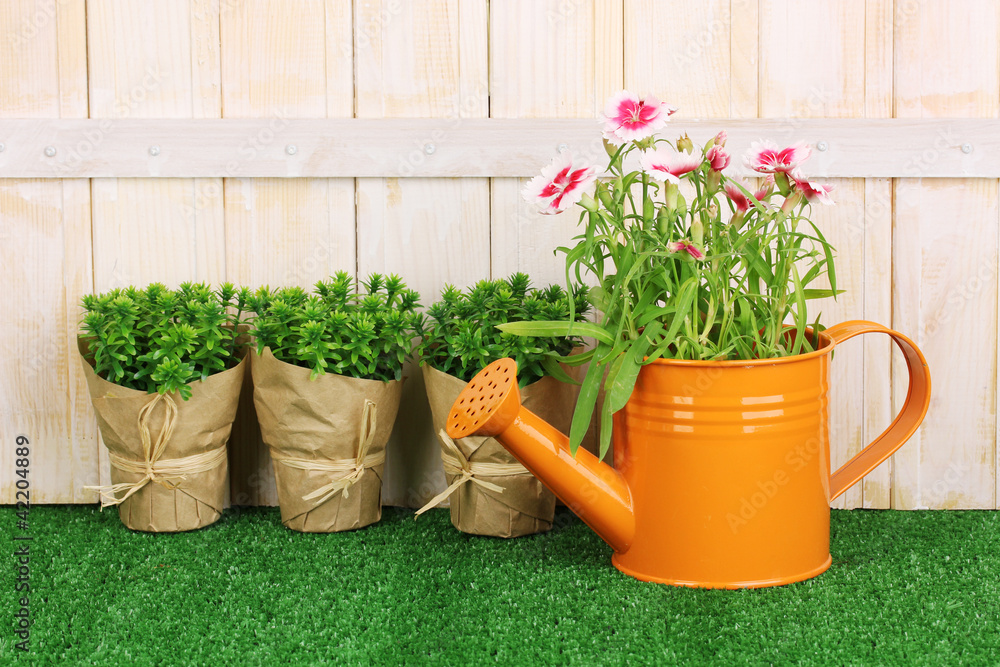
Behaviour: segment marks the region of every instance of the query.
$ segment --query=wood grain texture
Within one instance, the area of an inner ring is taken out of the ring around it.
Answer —
[[[626,0],[624,21],[625,49],[625,87],[638,95],[653,94],[679,109],[676,117],[692,118],[705,117],[724,118],[730,116],[732,71],[731,49],[733,26],[730,16],[731,0],[710,0],[694,3],[677,0]],[[750,107],[753,95],[747,88],[737,94],[738,104]],[[752,50],[745,42],[740,48]]]
[[[406,118],[435,117],[448,119],[445,127],[407,143],[398,163],[399,176],[438,158],[436,148],[469,119],[488,116],[488,18],[486,0],[421,0],[403,3],[393,0],[373,1],[355,4],[356,85],[357,117],[362,118],[402,117]],[[357,180],[358,268],[361,277],[373,272],[395,272],[405,277],[408,286],[421,292],[425,306],[435,301],[446,282],[463,287],[490,276],[489,182],[485,179],[361,178]],[[419,507],[445,487],[437,441],[431,425],[426,396],[418,367],[408,366],[396,428],[388,445],[383,490],[383,503]]]
[[[851,225],[849,244],[855,248],[860,238],[864,248],[864,315],[866,319],[885,324],[892,323],[892,180],[885,178],[871,178],[864,181],[864,210],[858,224]],[[893,46],[894,24],[892,0],[869,0],[865,6],[865,105],[864,114],[866,118],[889,118],[893,112]],[[871,443],[892,420],[892,343],[884,336],[865,336],[863,342],[864,370],[864,417],[862,433],[862,443]],[[891,459],[868,474],[862,482],[862,506],[866,508],[889,508],[891,503]]]
[[[96,428],[85,383],[74,351],[80,297],[93,289],[90,194],[86,180],[0,180],[0,273],[9,290],[5,301],[8,319],[0,334],[0,375],[3,379],[0,406],[0,459],[8,463],[0,473],[0,503],[14,503],[16,499],[15,437],[22,434],[30,440],[29,471],[31,503],[93,502],[96,496],[82,487],[99,482]],[[85,118],[88,112],[84,8],[83,0],[56,4],[32,0],[16,0],[0,6],[0,118],[18,117]]]
[[[559,153],[561,145],[584,163],[601,166],[607,159],[596,119],[608,98],[623,88],[623,3],[602,0],[583,2],[509,0],[490,4],[490,115],[493,119],[550,117],[587,119],[587,132],[574,142],[560,142],[558,135],[550,135],[543,149],[548,155],[533,162],[535,173]],[[491,179],[491,250],[493,278],[503,277],[517,271],[529,273],[537,285],[565,284],[565,256],[554,253],[556,247],[572,245],[572,238],[576,235],[579,212],[575,207],[559,215],[542,215],[519,195],[528,179],[496,178]]]
[[[49,178],[151,177],[156,178],[231,177],[309,178],[313,177],[470,178],[499,177],[530,177],[563,145],[581,156],[598,160],[602,152],[594,118],[566,119],[491,118],[449,119],[298,119],[276,114],[269,117],[219,120],[133,119],[111,120],[0,119],[0,135],[8,142],[0,158],[0,177]],[[807,137],[807,143],[827,142],[828,150],[814,153],[809,163],[810,174],[819,177],[890,177],[995,178],[1000,176],[1000,124],[990,119],[947,119],[948,135],[942,136],[942,120],[787,117],[754,119],[692,119],[674,116],[669,126],[670,133],[709,137],[725,128],[730,136],[726,147],[739,155],[762,136]],[[101,138],[81,153],[72,149],[87,135]],[[740,177],[752,174],[735,160],[728,172]],[[937,146],[934,161],[925,160],[926,145]],[[155,145],[162,151],[156,159],[149,155],[146,147]],[[43,155],[45,146],[58,148],[52,159]],[[201,192],[201,205],[217,195]]]
[[[304,158],[295,151],[296,141],[285,136],[290,118],[350,117],[353,112],[353,57],[351,47],[351,16],[348,3],[325,0],[290,3],[277,0],[255,0],[236,4],[221,16],[223,113],[228,118],[265,118],[264,125],[246,133],[225,175],[225,243],[228,280],[241,285],[307,286],[340,270],[356,275],[354,180],[349,178],[333,179],[320,178],[266,179],[241,177],[263,153],[277,153],[294,165]],[[231,448],[231,481],[233,504],[277,505],[277,495],[269,452],[260,437],[248,381],[242,398]]]
[[[912,441],[897,453],[893,466],[893,507],[902,509],[929,508],[996,508],[996,411],[998,186],[995,179],[944,180],[909,178],[898,180],[895,191],[893,281],[893,327],[914,337],[926,356],[934,378],[934,392],[926,421]],[[997,25],[1000,20],[1000,6],[986,1],[969,2],[963,15],[955,14],[953,3],[933,0],[915,6],[898,4],[895,19],[895,115],[902,117],[971,117],[996,118],[1000,112]],[[951,145],[962,140],[948,122],[942,122],[937,140],[923,145],[924,157],[915,176]],[[898,358],[893,374],[896,409],[905,397],[905,370]]]

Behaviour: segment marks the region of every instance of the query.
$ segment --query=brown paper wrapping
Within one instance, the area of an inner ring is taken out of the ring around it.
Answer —
[[[462,484],[450,496],[451,521],[457,529],[466,533],[504,537],[515,537],[547,531],[552,527],[556,497],[530,473],[503,477],[484,477],[483,480],[503,488],[501,493],[472,482]],[[561,383],[550,377],[546,377],[521,389],[522,402],[526,407],[563,432],[568,432],[575,403],[575,387]],[[451,406],[467,382],[424,364],[423,372],[435,433],[444,429]],[[495,438],[472,436],[453,441],[470,463],[518,464],[516,460]],[[459,475],[445,475],[450,486]]]
[[[352,378],[329,373],[310,380],[310,369],[283,362],[275,358],[268,347],[260,354],[252,353],[252,372],[255,405],[263,439],[275,459],[311,460],[322,462],[355,460],[364,434],[366,401],[374,403],[375,427],[368,450],[368,457],[383,455],[398,411],[402,383]],[[357,471],[356,481],[343,491],[307,498],[346,474],[302,469],[274,460],[274,469],[282,521],[290,529],[305,532],[333,532],[362,528],[381,519],[381,492],[383,463]]]
[[[224,505],[228,483],[228,463],[223,455],[211,469],[148,482],[118,505],[121,520],[129,529],[152,532],[176,532],[192,530],[212,524],[220,518]],[[166,465],[192,457],[212,457],[212,453],[226,447],[234,419],[247,361],[245,357],[236,367],[210,376],[205,381],[191,382],[192,396],[186,401],[175,395],[170,397],[177,409],[173,430],[158,461]],[[153,394],[120,386],[99,377],[85,356],[86,342],[78,340],[81,361],[103,441],[112,455],[140,465],[144,459],[139,430],[139,414],[143,407],[158,397]],[[164,398],[150,411],[148,428],[154,440],[162,433],[167,410]],[[114,485],[135,485],[143,481],[144,474],[121,470],[111,465],[111,480]],[[119,492],[116,497],[121,498],[126,494]]]

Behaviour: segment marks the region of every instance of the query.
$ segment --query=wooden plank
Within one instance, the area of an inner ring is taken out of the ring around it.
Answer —
[[[129,128],[139,118],[218,118],[221,112],[217,46],[211,46],[212,31],[218,34],[218,4],[208,0],[153,4],[136,0],[93,0],[88,6],[90,65],[91,116],[102,119],[86,121],[88,127],[74,133],[90,145],[83,151],[57,146],[57,158],[70,165],[124,140],[128,142]],[[96,177],[92,184],[95,211],[94,230],[96,287],[99,291],[126,284],[142,285],[156,280],[172,285],[188,280],[219,282],[226,275],[221,202],[204,195],[221,187],[218,180],[138,178],[131,181]],[[131,137],[131,151],[152,165],[142,176],[158,177],[157,164],[171,159],[169,136],[140,138]],[[126,173],[111,172],[103,175],[125,177]]]
[[[862,241],[864,249],[864,315],[866,319],[887,324],[892,322],[892,179],[880,178],[865,180],[864,215],[851,228],[849,243],[853,247]],[[865,116],[869,118],[891,117],[893,112],[893,2],[889,0],[869,0],[866,4],[865,35]],[[864,416],[862,440],[865,444],[873,441],[892,420],[892,343],[886,337],[866,336],[864,340]],[[866,508],[889,508],[891,503],[891,458],[867,475],[862,483],[862,506]]]
[[[922,168],[932,163],[943,151],[931,141],[917,146],[926,153],[921,171],[897,182],[895,193],[893,279],[893,327],[914,338],[926,356],[935,380],[929,415],[915,438],[897,454],[893,466],[893,507],[902,509],[931,508],[996,508],[996,412],[998,185],[995,179],[963,179],[944,181],[931,178],[933,170]],[[962,17],[955,14],[952,2],[929,0],[915,6],[897,6],[894,31],[895,73],[894,102],[897,115],[905,118],[962,117],[996,118],[1000,110],[997,29],[1000,6],[983,0],[967,3]],[[905,371],[897,356],[893,377],[896,409],[906,396]],[[951,121],[940,123],[942,143],[951,143],[954,132]]]
[[[219,3],[208,0],[154,4],[140,0],[91,0],[87,6],[90,108],[91,117],[104,120],[86,122],[90,127],[57,147],[56,159],[65,164],[83,162],[124,137],[126,124],[140,118],[216,118],[220,117],[218,62],[208,44],[218,32]],[[94,178],[91,185],[93,204],[94,285],[97,292],[130,284],[142,286],[155,281],[174,286],[183,281],[221,282],[226,274],[222,202],[205,196],[213,183],[192,178],[174,179],[138,178],[134,179]],[[153,167],[145,176],[156,176],[156,165],[170,158],[168,137],[134,141],[128,151],[142,156]],[[110,474],[105,451],[101,446],[101,483],[108,483]]]
[[[296,119],[278,109],[254,119],[197,120],[101,120],[0,119],[0,141],[6,148],[0,155],[0,177],[34,178],[137,177],[151,178],[238,177],[304,178],[309,177],[473,178],[494,177],[531,177],[561,144],[581,154],[599,155],[595,120],[589,119],[397,119]],[[822,140],[828,150],[814,153],[809,163],[811,174],[822,178],[889,178],[893,177],[1000,178],[1000,121],[993,119],[939,118],[935,119],[824,118],[696,119],[674,116],[669,132],[708,137],[726,128],[732,153],[739,155],[764,135],[780,140],[798,137],[815,146]],[[729,167],[734,175],[751,175],[737,160]],[[819,94],[804,106],[821,107]],[[47,157],[43,151],[49,146],[56,148],[55,157]],[[147,149],[158,146],[160,154],[154,158]],[[294,156],[287,153],[288,144],[296,146]]]
[[[755,1],[732,0],[730,10],[730,21],[732,26],[738,26],[738,29],[730,31],[730,116],[734,118],[755,118],[759,116],[759,100],[758,89],[760,49],[759,40],[759,3]]]
[[[541,3],[527,0],[505,1],[490,4],[490,65],[491,81],[490,114],[493,119],[545,117],[586,118],[589,136],[566,146],[579,160],[603,167],[607,160],[597,120],[608,98],[623,87],[623,4],[619,1],[602,1],[572,4],[554,0]],[[570,245],[578,230],[579,209],[552,216],[543,215],[520,197],[526,178],[494,178],[491,182],[491,252],[493,277],[503,277],[519,270],[530,274],[538,285],[565,282],[565,257],[554,253],[556,247]],[[557,134],[547,138],[542,145],[548,155],[532,164],[532,176],[560,152]],[[546,63],[539,72],[538,63]]]
[[[0,473],[0,503],[15,503],[15,490],[16,435],[24,435],[30,440],[29,475],[31,503],[93,502],[97,495],[82,488],[99,482],[96,425],[75,348],[80,296],[92,290],[90,196],[86,181],[0,180],[0,275],[9,287],[7,299],[8,322],[0,334],[0,377],[4,377],[0,413],[0,429],[6,434],[0,445],[0,458],[10,463]],[[85,8],[82,0],[57,4],[31,0],[18,0],[0,6],[0,89],[0,117],[87,117]]]
[[[292,166],[283,176],[302,176],[300,167],[311,159],[305,149],[314,139],[288,135],[289,119],[353,115],[353,56],[350,47],[352,16],[346,3],[324,0],[290,3],[279,0],[255,0],[237,4],[222,14],[221,31],[224,116],[263,119],[245,123],[239,150],[224,174],[227,279],[241,285],[309,286],[341,269],[356,274],[354,182],[352,178],[249,178],[265,153],[279,155]],[[260,437],[249,389],[241,399],[240,412],[232,443],[231,478],[233,504],[277,505],[277,496],[269,452]],[[238,124],[243,121],[219,121]]]
[[[730,0],[707,0],[693,4],[682,0],[625,0],[625,87],[638,95],[654,94],[660,99],[679,108],[676,118],[714,117],[723,118],[730,114],[731,73],[731,39]],[[740,95],[741,99],[751,93],[747,91]]]
[[[375,0],[355,4],[356,94],[358,118],[406,118],[413,134],[393,147],[388,169],[375,174],[386,178],[358,178],[358,270],[362,276],[377,271],[392,271],[404,275],[409,286],[420,291],[425,305],[435,301],[446,282],[464,287],[490,275],[489,181],[477,177],[460,180],[400,178],[424,173],[425,166],[456,158],[463,150],[455,148],[455,137],[467,135],[474,118],[486,118],[488,109],[487,6],[486,0],[423,0],[401,3],[396,0]],[[437,440],[432,430],[420,370],[410,366],[397,425],[388,447],[382,499],[385,504],[420,506],[445,487]],[[442,118],[431,125],[410,119]],[[470,153],[460,160],[468,167]],[[483,159],[487,151],[474,151]]]

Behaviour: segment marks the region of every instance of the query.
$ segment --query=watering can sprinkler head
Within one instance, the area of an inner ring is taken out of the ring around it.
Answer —
[[[454,439],[473,435],[494,437],[504,432],[517,416],[522,407],[516,378],[517,364],[513,359],[505,358],[491,364],[484,369],[463,389],[449,413],[446,425],[447,434]]]
[[[491,363],[473,378],[458,396],[448,416],[446,430],[450,437],[486,436],[496,438],[510,453],[617,551],[626,551],[631,542],[635,527],[631,496],[627,484],[619,473],[581,447],[575,456],[571,454],[568,437],[523,406],[516,378],[517,366],[513,359],[505,358]]]

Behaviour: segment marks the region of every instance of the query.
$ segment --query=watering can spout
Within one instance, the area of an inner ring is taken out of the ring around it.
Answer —
[[[466,386],[454,403],[447,419],[447,433],[452,439],[473,435],[493,437],[571,509],[618,553],[627,551],[633,539],[635,524],[631,495],[627,483],[617,471],[586,450],[580,448],[574,457],[570,452],[568,437],[521,405],[516,377],[517,367],[515,361],[509,358],[496,361],[485,368]]]

